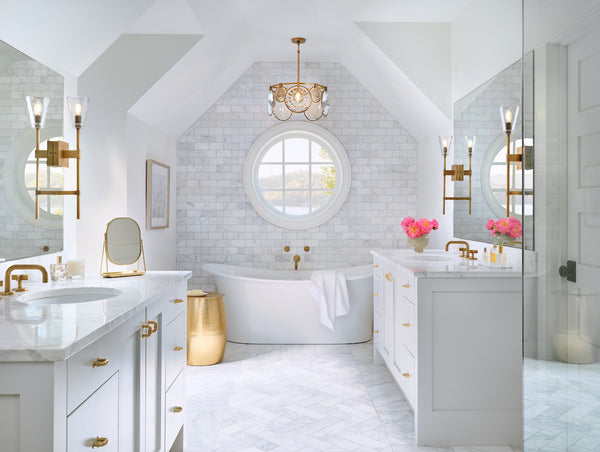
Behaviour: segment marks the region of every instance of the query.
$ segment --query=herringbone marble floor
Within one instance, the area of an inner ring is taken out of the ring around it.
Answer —
[[[185,452],[224,451],[228,452],[249,451],[325,451],[470,452],[513,452],[510,447],[487,447],[446,449],[417,447],[414,440],[413,414],[385,366],[373,364],[372,344],[317,346],[289,346],[247,345],[228,343],[224,362],[218,365],[198,367],[188,366],[186,380],[186,411]]]

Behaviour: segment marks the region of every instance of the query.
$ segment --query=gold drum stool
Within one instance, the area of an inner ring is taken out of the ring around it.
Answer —
[[[223,294],[216,292],[211,292],[197,295],[198,291],[188,291],[187,304],[187,365],[212,365],[222,361],[225,349],[227,336],[226,315],[223,299]]]

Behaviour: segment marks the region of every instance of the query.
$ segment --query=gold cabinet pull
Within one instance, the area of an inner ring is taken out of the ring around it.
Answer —
[[[174,349],[174,351],[179,351],[183,350],[183,347],[179,346],[175,346]]]
[[[373,333],[375,334],[379,334],[379,330],[374,330]]]
[[[107,445],[108,443],[108,438],[104,437],[101,437],[97,436],[96,438],[92,440],[92,448],[101,447],[103,447]]]
[[[379,265],[378,264],[374,264],[373,267],[375,268],[379,268]]]
[[[386,273],[385,276],[386,279],[391,282],[394,279],[392,279],[393,277],[391,273]]]
[[[373,293],[373,296],[379,296],[379,293]]]
[[[151,321],[153,320],[149,321],[148,320],[148,324],[150,324],[151,328],[151,333],[156,333],[158,329],[158,323],[155,321]]]
[[[152,332],[152,328],[151,325],[144,323],[142,325],[142,338],[146,338],[151,336]]]
[[[183,299],[176,298],[174,301],[175,304],[182,303],[183,303]]]
[[[411,286],[408,284],[404,284],[403,283],[402,288],[408,288]]]
[[[410,378],[410,374],[408,372],[406,373],[402,373],[402,376],[405,378]]]
[[[103,358],[97,358],[93,363],[93,367],[102,367],[107,365],[108,363],[109,365],[109,359]]]
[[[402,323],[402,326],[405,327],[410,327],[410,323],[406,322],[408,323]]]
[[[180,406],[176,406],[171,410],[175,413],[178,413],[183,411],[183,408]]]

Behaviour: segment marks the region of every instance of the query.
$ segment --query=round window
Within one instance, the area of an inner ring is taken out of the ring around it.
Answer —
[[[244,183],[247,194],[252,205],[261,216],[273,224],[290,229],[306,229],[317,226],[329,220],[339,211],[346,199],[350,188],[351,173],[349,160],[341,143],[330,132],[314,124],[297,121],[278,125],[268,130],[256,140],[247,155],[244,170]]]
[[[498,217],[506,217],[506,195],[507,171],[506,156],[507,148],[505,135],[500,135],[491,145],[486,154],[482,166],[481,176],[482,191],[487,204]],[[533,170],[524,169],[521,162],[512,162],[510,168],[510,190],[524,191],[524,196],[517,195],[511,196],[510,215],[519,218],[533,215]],[[521,139],[511,141],[511,153],[521,153],[523,148]],[[533,146],[533,139],[525,137],[525,147]]]

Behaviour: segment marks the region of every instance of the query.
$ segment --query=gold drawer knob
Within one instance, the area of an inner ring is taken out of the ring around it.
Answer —
[[[411,286],[408,284],[404,284],[403,283],[402,288],[408,288]]]
[[[373,296],[379,296],[379,293],[373,293]]]
[[[379,330],[374,330],[373,333],[375,334],[379,334]]]
[[[402,373],[402,376],[405,378],[410,378],[410,374],[408,373]]]
[[[405,327],[410,327],[410,323],[406,322],[408,323],[402,323],[402,326]]]
[[[175,346],[174,349],[174,351],[179,351],[183,350],[183,347],[179,346]]]
[[[379,268],[379,265],[378,264],[374,264],[373,267],[375,268]]]
[[[158,329],[158,323],[155,321],[148,321],[148,323],[151,327],[151,333],[156,333]]]
[[[93,367],[102,367],[107,365],[108,363],[109,365],[109,359],[103,358],[97,358],[93,363]]]
[[[178,413],[183,411],[183,408],[180,406],[176,406],[171,410],[175,413]]]
[[[96,438],[92,440],[92,448],[101,447],[103,447],[107,445],[108,443],[108,438],[104,437],[101,437],[97,436]]]
[[[183,299],[176,298],[174,301],[175,304],[183,303]]]
[[[393,279],[393,275],[390,273],[386,273],[385,276],[386,280],[390,281],[390,283]]]

